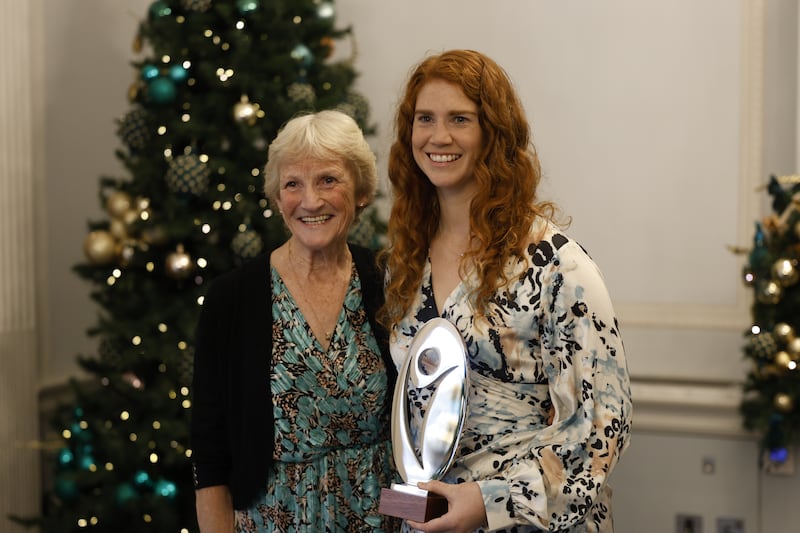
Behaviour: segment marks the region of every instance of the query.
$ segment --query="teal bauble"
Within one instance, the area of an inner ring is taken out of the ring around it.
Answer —
[[[115,498],[118,505],[124,505],[131,501],[135,501],[139,496],[139,494],[135,487],[129,483],[123,483],[117,487],[115,494]]]
[[[172,79],[165,77],[159,77],[149,82],[147,89],[147,96],[149,101],[158,104],[167,104],[174,101],[177,93],[177,89]]]
[[[83,455],[80,459],[80,465],[81,469],[86,470],[91,470],[95,463],[93,457],[90,455]]]
[[[69,448],[63,448],[58,452],[57,456],[57,460],[59,467],[65,468],[73,465],[75,458],[73,451]]]
[[[171,8],[167,2],[163,0],[157,0],[151,4],[149,9],[149,13],[152,18],[159,18],[171,15]]]
[[[304,67],[307,67],[311,65],[313,61],[313,55],[310,49],[306,45],[302,44],[297,44],[291,52],[291,57],[299,64]]]
[[[169,75],[170,79],[176,83],[181,83],[187,80],[189,76],[189,71],[182,65],[178,64],[176,65],[172,65],[169,70]]]
[[[140,72],[140,78],[145,81],[149,82],[155,79],[160,75],[160,71],[158,67],[152,64],[146,64],[141,67]]]
[[[137,487],[151,487],[152,483],[149,473],[143,470],[140,470],[135,473],[134,478],[134,482]]]
[[[72,477],[59,477],[54,484],[54,491],[57,496],[64,501],[71,502],[77,500],[80,491],[77,483]]]
[[[238,9],[240,13],[245,14],[257,10],[259,6],[259,2],[256,0],[237,0],[236,4]]]
[[[158,495],[167,499],[174,499],[177,494],[177,487],[174,482],[163,479],[159,479],[155,484],[153,489],[154,493]]]

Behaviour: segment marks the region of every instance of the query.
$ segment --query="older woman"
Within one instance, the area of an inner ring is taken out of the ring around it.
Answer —
[[[388,414],[396,372],[388,354],[386,331],[373,319],[382,302],[381,277],[370,251],[347,243],[347,234],[359,212],[373,200],[377,182],[375,157],[357,124],[347,115],[333,110],[296,117],[287,123],[270,146],[265,171],[265,192],[278,208],[291,235],[283,245],[215,281],[209,289],[198,326],[193,393],[192,442],[198,518],[202,532],[258,532],[377,531],[393,529],[387,518],[376,513],[380,489],[391,482]]]

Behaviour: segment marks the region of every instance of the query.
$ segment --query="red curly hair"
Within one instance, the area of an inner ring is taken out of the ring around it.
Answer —
[[[473,261],[480,284],[472,289],[471,298],[476,314],[483,315],[494,291],[508,283],[503,268],[509,259],[521,255],[533,222],[538,215],[553,220],[555,204],[537,201],[536,191],[541,177],[540,164],[531,140],[530,127],[520,101],[506,72],[489,57],[473,50],[452,50],[424,59],[411,73],[396,114],[395,139],[390,149],[388,175],[392,190],[393,201],[387,231],[388,246],[380,254],[389,276],[385,292],[386,302],[379,315],[382,322],[391,327],[407,313],[420,284],[430,243],[439,225],[440,209],[435,188],[414,161],[411,144],[414,113],[418,94],[427,82],[436,79],[457,85],[477,106],[484,147],[476,165],[475,174],[478,190],[470,205],[470,229],[475,245],[464,255]]]

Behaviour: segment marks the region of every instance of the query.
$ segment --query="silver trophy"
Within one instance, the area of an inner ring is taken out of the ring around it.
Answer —
[[[393,454],[397,469],[404,483],[395,483],[389,488],[382,489],[379,510],[382,514],[424,522],[447,512],[447,503],[444,498],[417,487],[417,483],[441,478],[452,464],[466,419],[469,384],[466,346],[460,333],[452,323],[442,318],[434,318],[424,324],[414,337],[405,360],[399,371],[393,399],[392,416],[392,434]],[[409,392],[413,390],[420,396],[424,390],[429,394],[421,424],[412,432],[408,410]]]

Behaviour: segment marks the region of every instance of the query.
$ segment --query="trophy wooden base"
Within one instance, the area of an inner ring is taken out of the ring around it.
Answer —
[[[448,511],[447,499],[442,496],[418,489],[412,486],[400,486],[393,484],[391,489],[382,488],[379,509],[381,514],[419,522],[425,522],[443,515]]]

